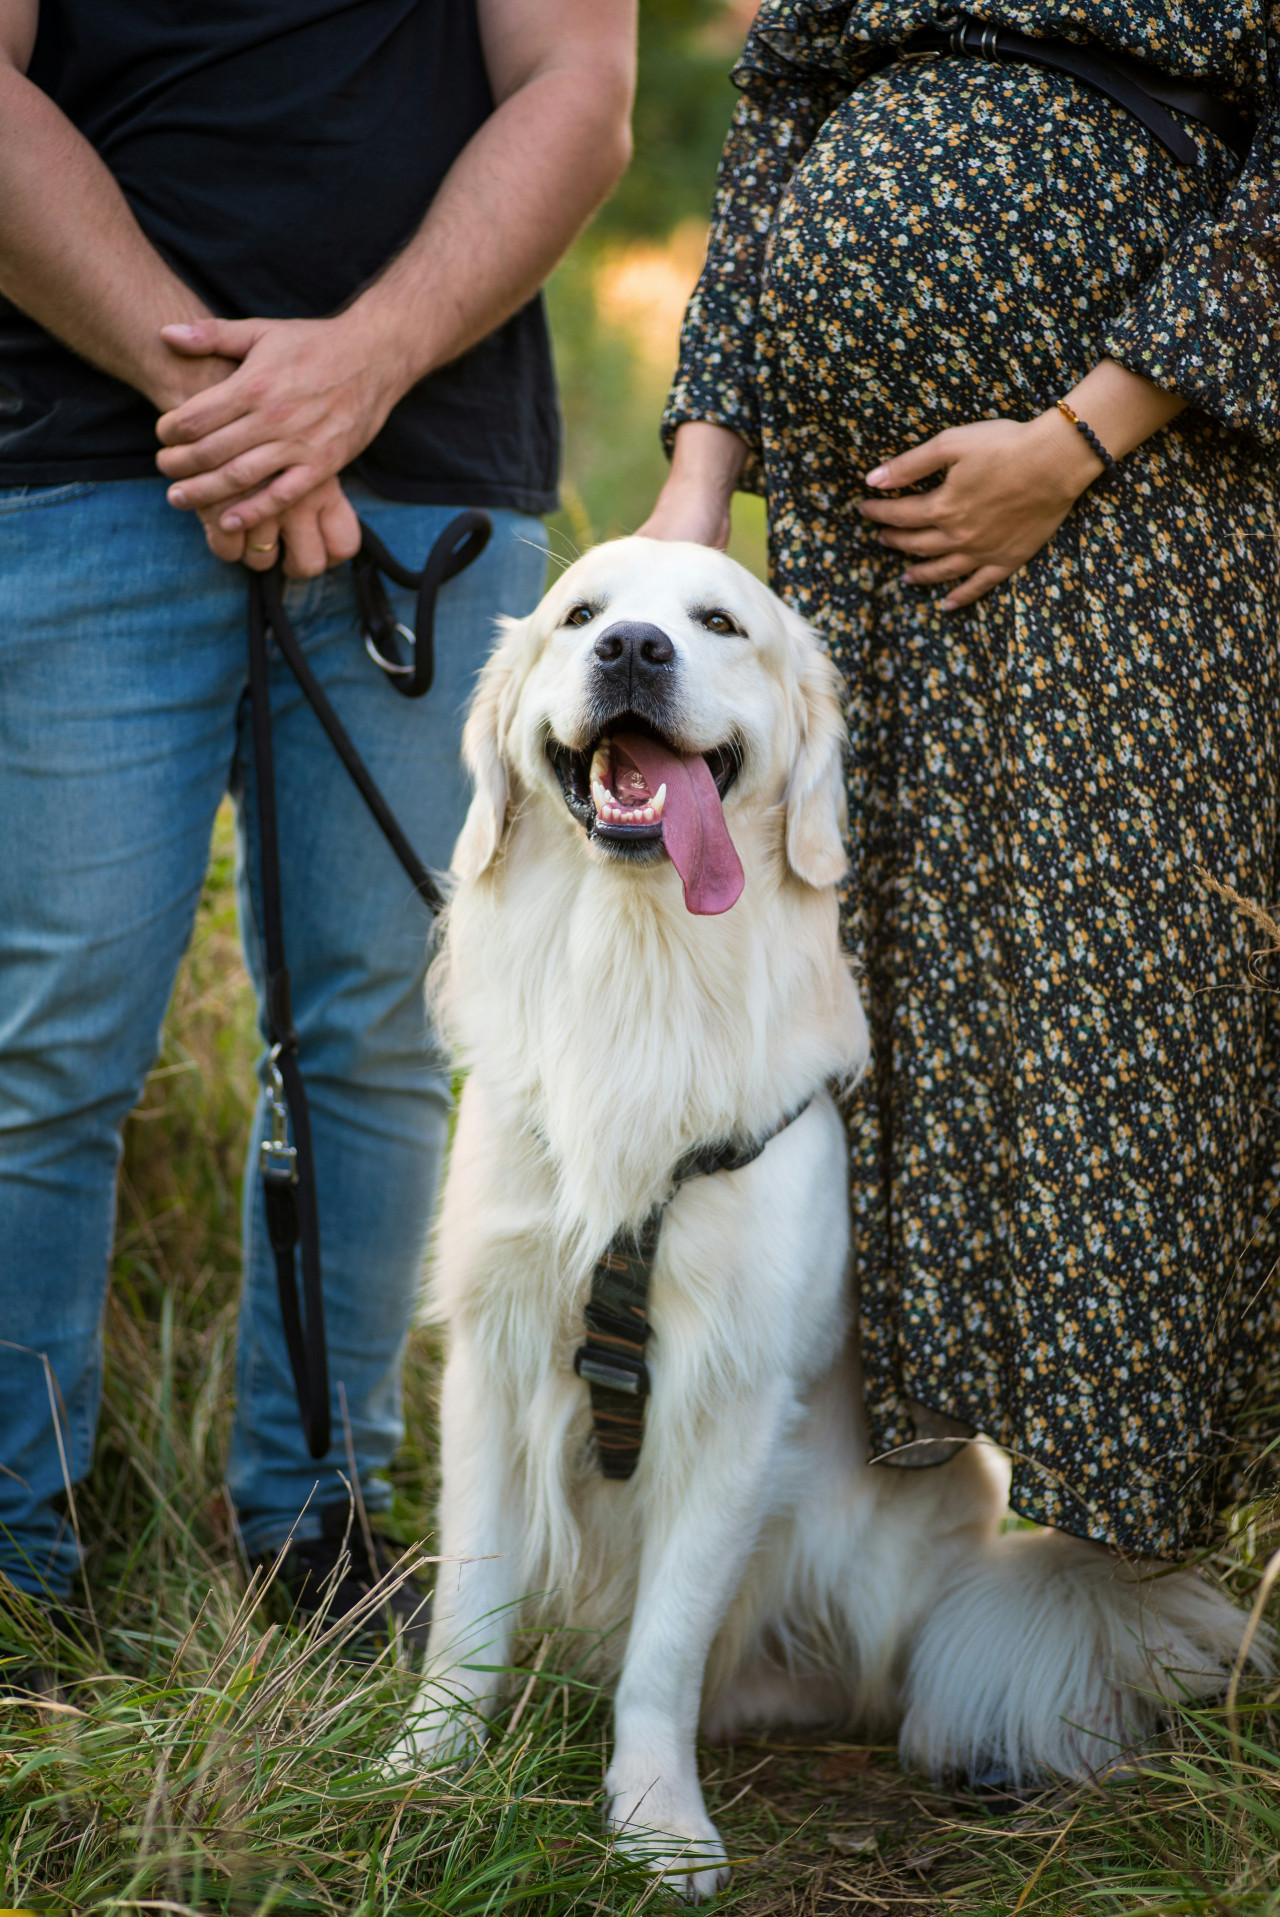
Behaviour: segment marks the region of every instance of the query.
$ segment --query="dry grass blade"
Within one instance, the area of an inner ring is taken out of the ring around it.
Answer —
[[[1237,1727],[1238,1696],[1242,1676],[1264,1618],[1266,1607],[1280,1574],[1280,1549],[1276,1549],[1266,1564],[1249,1616],[1238,1654],[1233,1666],[1224,1704],[1224,1711],[1230,1736],[1233,1761],[1239,1770],[1241,1765],[1240,1742]]]
[[[1267,962],[1280,952],[1280,925],[1263,907],[1239,893],[1235,888],[1211,875],[1202,864],[1195,867],[1198,877],[1208,890],[1234,907],[1240,914],[1259,927],[1270,941],[1267,946],[1249,954],[1248,967],[1251,978],[1261,986],[1271,989],[1263,971]]]
[[[1063,1845],[1067,1837],[1081,1815],[1079,1808],[1057,1834],[1030,1878],[1021,1892],[1011,1913],[1011,1917],[1018,1917],[1018,1913],[1022,1911],[1051,1858]]]
[[[550,1634],[544,1634],[540,1643],[527,1680],[507,1726],[506,1734],[508,1738],[513,1737],[534,1690],[551,1642]]]

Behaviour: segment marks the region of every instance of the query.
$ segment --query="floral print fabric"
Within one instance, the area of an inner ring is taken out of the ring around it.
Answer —
[[[1265,444],[1280,441],[1280,10],[1275,0],[1187,0],[1160,10],[1119,0],[973,0],[963,12],[1032,35],[1108,46],[1210,88],[1259,122],[1252,150],[1236,179],[1211,162],[1224,153],[1207,135],[1202,141],[1215,189],[1117,311],[1105,344],[1112,357],[1227,423],[1247,428]],[[753,444],[758,432],[749,373],[755,310],[776,199],[827,113],[875,70],[895,58],[896,47],[951,9],[916,0],[763,0],[733,76],[745,95],[722,164],[707,270],[697,292],[667,422],[668,435],[681,418],[709,418],[731,425]],[[759,489],[759,465],[751,466],[743,486]],[[1155,164],[1159,148],[1143,136]]]
[[[1223,292],[1196,268],[1237,188],[1234,160],[1206,133],[1201,167],[1182,169],[1120,108],[1063,75],[948,58],[896,60],[864,76],[835,70],[831,48],[805,72],[761,36],[803,11],[765,3],[748,87],[724,156],[709,263],[690,308],[668,423],[708,417],[739,430],[752,448],[752,482],[768,492],[774,585],[823,632],[849,687],[851,870],[843,911],[873,1020],[874,1068],[849,1103],[857,1263],[873,1452],[910,1462],[922,1408],[991,1434],[1014,1455],[1014,1507],[1038,1520],[1148,1555],[1175,1556],[1207,1535],[1230,1429],[1279,1330],[1270,1213],[1280,1187],[1280,1101],[1270,997],[1245,983],[1250,927],[1199,883],[1198,865],[1261,901],[1272,897],[1277,836],[1279,656],[1272,347]],[[1120,340],[1125,327],[1202,401],[1087,492],[1043,553],[970,611],[948,616],[871,537],[852,505],[871,465],[953,423],[1040,413]],[[974,9],[1040,31],[1126,15],[1125,6]],[[924,8],[809,9],[844,49],[851,20],[927,18]]]

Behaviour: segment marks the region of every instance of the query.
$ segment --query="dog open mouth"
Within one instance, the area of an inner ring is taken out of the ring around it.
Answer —
[[[739,771],[740,756],[731,744],[704,753],[677,751],[643,722],[628,714],[616,719],[587,752],[575,752],[553,740],[547,747],[569,810],[591,838],[617,855],[643,862],[666,853],[682,878],[686,908],[692,913],[711,916],[728,910],[741,895],[744,873],[724,819],[722,801]]]

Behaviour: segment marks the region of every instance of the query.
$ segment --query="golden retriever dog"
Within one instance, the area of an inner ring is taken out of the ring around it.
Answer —
[[[739,565],[706,548],[634,538],[598,547],[567,570],[529,619],[508,623],[480,678],[464,741],[475,794],[454,858],[455,888],[432,984],[442,1024],[467,1072],[439,1223],[430,1305],[445,1330],[439,1571],[425,1679],[392,1763],[411,1772],[446,1763],[483,1731],[519,1631],[557,1624],[586,1631],[615,1694],[615,1743],[605,1782],[610,1831],[694,1899],[726,1881],[726,1856],[699,1789],[694,1737],[787,1726],[897,1730],[904,1760],[940,1774],[996,1769],[1014,1781],[1094,1769],[1152,1730],[1161,1698],[1219,1687],[1242,1637],[1242,1615],[1192,1572],[1147,1577],[1095,1546],[1049,1531],[1001,1535],[1007,1477],[995,1447],[972,1441],[924,1470],[869,1464],[861,1401],[844,1133],[832,1092],[866,1067],[868,1028],[838,936],[835,886],[845,870],[841,711],[838,678],[811,629]],[[631,1475],[604,1474],[619,1425],[593,1422],[593,1369],[584,1318],[598,1264],[651,1228],[647,1339],[610,1369],[608,1313],[596,1322],[594,1357],[622,1382]]]

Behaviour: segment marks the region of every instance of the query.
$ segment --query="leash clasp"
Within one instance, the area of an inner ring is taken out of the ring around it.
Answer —
[[[276,1044],[268,1055],[266,1088],[271,1120],[271,1136],[261,1141],[259,1159],[262,1176],[271,1183],[297,1183],[297,1149],[288,1139],[288,1115],[283,1082],[277,1062],[282,1047]]]

